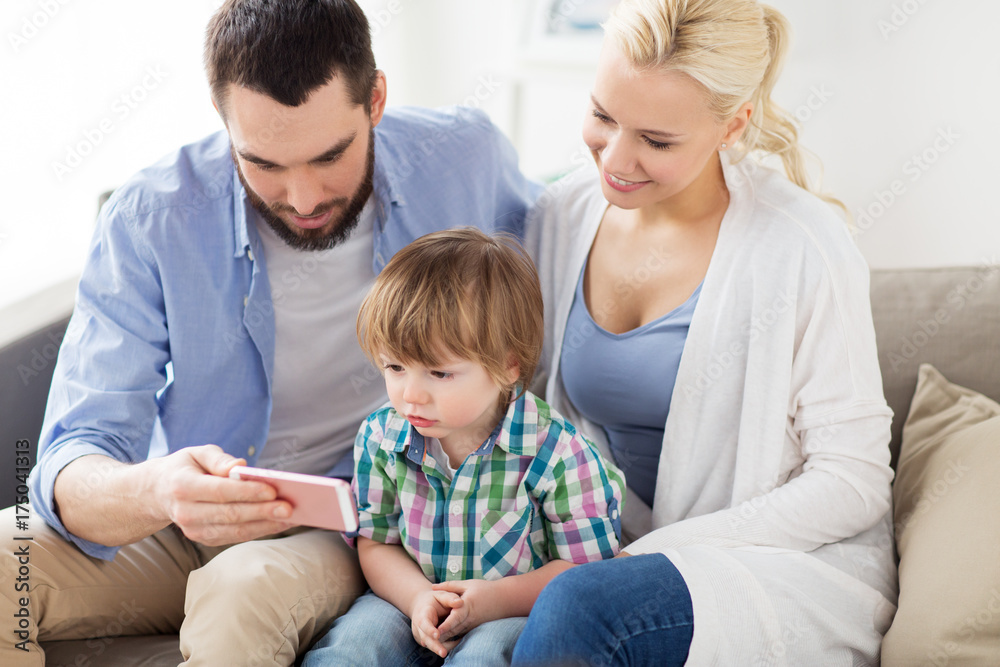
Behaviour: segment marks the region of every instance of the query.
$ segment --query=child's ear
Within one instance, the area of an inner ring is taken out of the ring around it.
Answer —
[[[512,354],[508,359],[508,365],[506,371],[505,379],[507,380],[507,384],[513,386],[517,381],[520,376],[520,369],[519,364],[514,356]]]

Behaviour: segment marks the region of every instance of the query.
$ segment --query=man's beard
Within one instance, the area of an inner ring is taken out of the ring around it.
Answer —
[[[343,212],[330,231],[323,232],[329,225],[316,229],[305,229],[297,228],[295,232],[277,213],[282,212],[300,214],[287,204],[268,205],[248,184],[239,166],[235,152],[231,143],[231,154],[238,177],[246,192],[249,202],[273,231],[288,245],[299,250],[318,251],[331,249],[347,239],[359,223],[360,214],[373,190],[374,154],[374,131],[370,128],[364,178],[352,197],[335,199],[324,202],[308,213],[310,215],[320,215],[339,205],[346,205]]]

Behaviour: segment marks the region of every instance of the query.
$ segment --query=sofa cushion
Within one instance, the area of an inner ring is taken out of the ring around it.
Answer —
[[[1000,404],[976,392],[949,382],[929,364],[920,367],[916,390],[902,434],[902,445],[893,492],[900,586],[898,612],[883,643],[882,664],[889,667],[929,664],[968,665],[1000,664],[1000,522],[1000,484]]]
[[[994,256],[981,265],[956,268],[884,269],[871,271],[871,297],[885,397],[894,414],[891,446],[894,466],[899,452],[902,428],[914,391],[919,363],[931,363],[951,380],[1000,402],[1000,294],[1000,266]]]

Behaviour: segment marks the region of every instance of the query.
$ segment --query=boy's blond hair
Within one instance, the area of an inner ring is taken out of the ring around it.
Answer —
[[[535,265],[515,238],[502,234],[491,236],[471,227],[434,232],[417,239],[395,254],[378,276],[376,282],[362,304],[357,321],[357,333],[362,349],[375,364],[380,366],[379,353],[430,367],[440,364],[443,353],[479,363],[503,390],[501,398],[504,403],[514,398],[507,377],[511,362],[517,362],[520,375],[515,383],[526,389],[533,376],[541,353],[543,338],[543,302]]]

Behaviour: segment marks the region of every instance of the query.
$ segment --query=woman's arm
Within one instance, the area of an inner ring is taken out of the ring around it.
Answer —
[[[661,553],[666,549],[697,545],[731,548],[762,547],[801,551],[807,551],[854,536],[876,524],[890,508],[888,495],[882,488],[888,489],[891,475],[869,461],[853,459],[847,451],[838,451],[840,443],[868,441],[873,445],[885,446],[878,434],[888,430],[890,416],[879,414],[873,416],[816,430],[808,437],[818,451],[810,455],[801,475],[770,490],[762,486],[761,494],[729,508],[681,520],[654,530],[628,545],[629,554]]]

